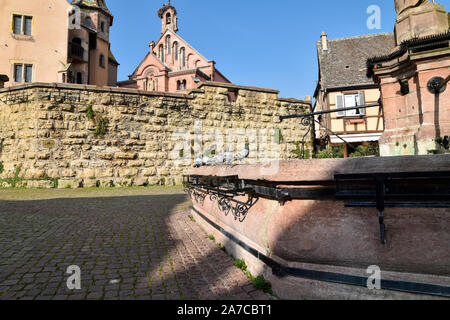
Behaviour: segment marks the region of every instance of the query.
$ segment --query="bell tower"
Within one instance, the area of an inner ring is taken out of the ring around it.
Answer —
[[[178,31],[177,18],[177,12],[175,7],[171,5],[171,1],[169,0],[168,4],[167,5],[163,5],[163,7],[158,10],[158,16],[162,21],[162,27],[161,34],[162,34],[168,29],[169,29],[176,33]]]

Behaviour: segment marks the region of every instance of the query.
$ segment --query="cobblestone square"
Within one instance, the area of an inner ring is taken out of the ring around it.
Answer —
[[[55,190],[0,190],[0,300],[78,300],[82,299],[103,300],[172,300],[187,299],[239,300],[268,299],[267,295],[252,288],[251,281],[241,272],[236,273],[232,258],[218,248],[198,225],[188,217],[190,201],[180,188],[152,188]],[[81,268],[81,290],[68,290],[67,285],[67,268],[73,264]]]

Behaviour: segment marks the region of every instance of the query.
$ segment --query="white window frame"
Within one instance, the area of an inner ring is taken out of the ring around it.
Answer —
[[[358,91],[357,93],[345,94],[337,94],[336,97],[336,109],[338,110],[337,115],[337,117],[356,117],[365,116],[365,109],[363,108],[359,109],[359,114],[357,113],[357,109],[345,111],[338,111],[341,109],[354,107],[355,106],[354,102],[353,104],[347,103],[346,97],[351,97],[356,100],[354,101],[356,102],[356,106],[364,105],[365,103],[365,96],[364,91]]]

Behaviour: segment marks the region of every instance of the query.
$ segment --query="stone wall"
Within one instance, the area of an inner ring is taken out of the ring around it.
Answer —
[[[245,130],[267,130],[281,133],[279,139],[279,149],[275,150],[281,159],[297,158],[298,144],[308,130],[294,120],[280,122],[278,116],[311,111],[311,104],[298,100],[278,98],[278,91],[273,90],[224,84],[206,83],[188,95],[155,93],[132,90],[70,85],[34,83],[0,90],[0,169],[3,186],[55,187],[56,181],[60,188],[85,186],[173,185],[181,183],[183,175],[192,167],[193,159],[214,140],[214,136],[229,130],[242,133],[250,142],[251,155],[248,161],[261,161],[260,155],[269,143],[260,143],[259,136],[249,139]],[[224,143],[232,151],[241,149],[245,140],[236,139]],[[308,149],[312,147],[313,129],[307,137]],[[200,135],[200,139],[193,134],[200,129],[202,134],[209,133],[209,138]],[[184,139],[189,142],[187,146],[180,141]],[[174,154],[186,160],[180,162]],[[266,160],[274,159],[273,155]],[[217,154],[223,150],[215,150]]]

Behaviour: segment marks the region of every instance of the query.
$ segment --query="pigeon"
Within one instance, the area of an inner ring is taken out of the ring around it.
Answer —
[[[198,168],[202,166],[203,166],[203,155],[200,155],[194,162],[194,168]]]
[[[245,148],[245,149],[241,151],[235,156],[234,161],[240,161],[245,159],[249,156],[250,152],[249,143],[246,143]]]
[[[214,165],[219,165],[224,163],[224,156],[222,155],[217,155],[213,157],[212,161]]]
[[[227,147],[223,156],[224,158],[224,163],[229,164],[227,165],[231,165],[234,159],[234,157],[233,153],[229,152],[229,150]]]
[[[213,164],[213,159],[209,157],[203,157],[202,161],[203,163],[203,165],[208,166],[209,166]]]

